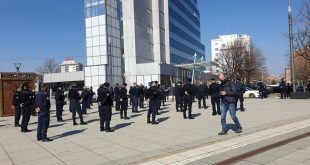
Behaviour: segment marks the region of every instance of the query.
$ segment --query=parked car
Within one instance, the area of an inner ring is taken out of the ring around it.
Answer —
[[[243,95],[244,97],[253,98],[259,98],[260,97],[259,92],[258,90],[254,90],[250,88],[246,87],[246,91]]]

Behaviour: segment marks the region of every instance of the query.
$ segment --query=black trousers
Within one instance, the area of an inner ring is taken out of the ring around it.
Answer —
[[[50,113],[47,111],[42,111],[38,113],[38,119],[37,136],[37,140],[39,140],[43,139],[47,137],[47,131],[49,126],[50,120]]]
[[[115,96],[116,107],[115,105],[116,112],[117,111],[121,110],[120,109],[120,106],[121,104],[119,96]]]
[[[244,98],[242,94],[241,96],[237,96],[237,105],[239,100],[240,102],[240,109],[243,110],[244,110],[244,105],[243,107]]]
[[[220,98],[212,97],[211,95],[211,102],[213,113],[220,112]]]
[[[140,95],[142,96],[139,96],[139,104],[140,108],[144,108],[144,95]]]
[[[205,94],[199,94],[197,95],[198,101],[198,107],[201,108],[201,101],[203,101],[203,106],[205,109],[206,105],[206,99],[204,95]]]
[[[56,101],[56,114],[57,120],[62,120],[63,106],[64,106],[63,101]]]
[[[84,122],[83,120],[83,116],[81,110],[81,106],[78,100],[70,100],[70,110],[72,113],[72,117],[73,123],[76,123],[76,113],[78,113],[80,120],[80,122]]]
[[[31,107],[33,106],[24,106],[22,110],[22,118],[21,131],[24,131],[28,129],[28,126],[31,114],[31,109],[32,109]]]
[[[183,116],[185,119],[186,115],[186,110],[188,110],[188,117],[192,117],[192,107],[193,97],[191,95],[187,95],[185,96],[184,97],[184,103]]]
[[[120,108],[121,112],[120,113],[121,117],[127,117],[128,102],[128,100],[122,100],[121,103]]]
[[[110,106],[101,106],[97,107],[99,108],[100,124],[100,128],[103,128],[110,129],[110,123],[112,115],[112,107]]]
[[[131,95],[132,101],[132,112],[137,112],[138,110],[138,96],[133,95],[132,97]]]
[[[16,108],[15,106],[15,123],[14,121],[15,126],[19,125],[19,123],[21,116],[21,107],[17,106]]]
[[[152,117],[152,122],[154,122],[156,117],[157,111],[157,106],[158,108],[157,104],[158,104],[156,100],[152,100],[150,101],[149,102],[149,107],[147,115],[147,121],[150,121],[150,117]]]
[[[182,97],[184,96],[179,95],[175,95],[176,107],[176,111],[182,111],[183,109],[183,98]]]

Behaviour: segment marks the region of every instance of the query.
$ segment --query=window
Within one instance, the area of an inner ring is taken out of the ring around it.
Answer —
[[[148,41],[152,41],[153,32],[153,28],[151,26],[147,26],[147,27]]]
[[[215,48],[215,51],[218,51],[218,48]]]
[[[153,52],[153,44],[152,43],[148,43],[148,50],[149,52]]]

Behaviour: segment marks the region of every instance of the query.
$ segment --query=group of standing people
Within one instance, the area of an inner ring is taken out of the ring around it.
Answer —
[[[191,84],[190,78],[183,86],[180,81],[176,87],[174,93],[176,100],[176,110],[183,113],[183,119],[194,119],[192,112],[192,105],[195,95],[198,99],[199,108],[207,108],[205,99],[211,94],[211,100],[213,115],[221,115],[222,130],[218,135],[223,135],[227,133],[228,129],[226,125],[226,115],[228,111],[236,125],[236,133],[242,132],[242,128],[236,115],[236,108],[238,99],[243,102],[244,85],[239,79],[235,82],[226,78],[224,74],[220,74],[219,78],[221,84],[217,83],[214,78],[209,87],[205,84],[201,83],[197,86]],[[21,127],[21,132],[31,132],[27,128],[31,111],[31,107],[34,108],[38,116],[37,140],[45,142],[53,140],[47,137],[47,130],[49,126],[50,116],[50,110],[51,106],[47,86],[42,84],[39,92],[35,95],[31,94],[28,86],[24,86],[22,90],[18,89],[14,95],[13,101],[13,105],[16,110],[15,122],[15,126],[19,126],[19,112],[23,113],[23,119]],[[126,120],[130,119],[127,114],[128,104],[127,84],[123,83],[120,87],[117,83],[115,88],[111,88],[110,84],[106,82],[99,87],[97,91],[98,96],[96,101],[98,105],[98,109],[100,120],[100,131],[113,132],[113,130],[110,126],[112,115],[113,98],[116,102],[116,110],[120,112],[120,118]],[[138,86],[135,82],[128,92],[132,100],[132,113],[139,113],[138,107],[143,108],[145,99],[149,102],[149,106],[147,114],[147,124],[158,124],[156,117],[159,113],[161,104],[165,98],[168,90],[159,85],[157,81],[152,81],[151,86],[147,89],[142,85]],[[69,105],[69,109],[72,114],[73,125],[79,125],[76,121],[76,114],[78,114],[81,126],[87,124],[82,117],[85,113],[85,108],[90,107],[92,95],[95,93],[89,88],[84,88],[80,95],[77,88],[74,84],[68,93]],[[56,113],[57,121],[63,122],[62,115],[63,108],[66,96],[60,86],[55,93],[56,107]],[[242,103],[240,109],[244,111]]]

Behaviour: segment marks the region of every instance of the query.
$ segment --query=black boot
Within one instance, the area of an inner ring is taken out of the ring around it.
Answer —
[[[154,117],[152,120],[152,125],[155,125],[160,123],[156,121]]]
[[[151,123],[150,118],[150,116],[147,116],[147,124],[150,124]]]

